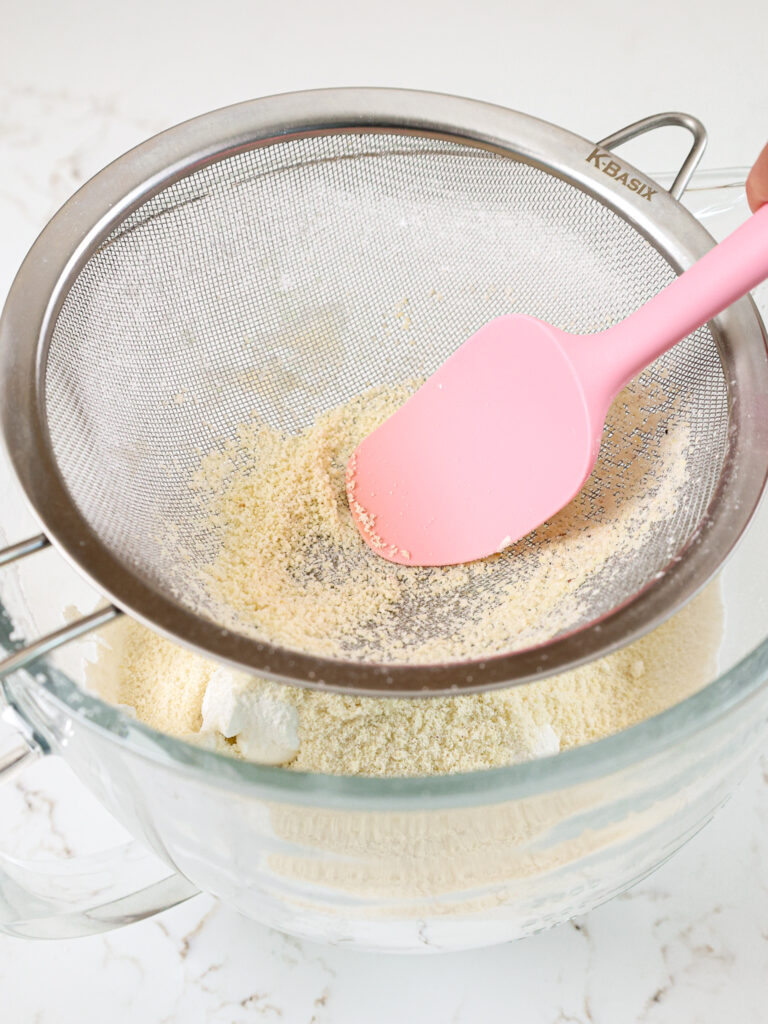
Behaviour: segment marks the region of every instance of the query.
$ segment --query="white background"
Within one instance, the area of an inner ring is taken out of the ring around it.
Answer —
[[[705,167],[748,165],[768,138],[768,75],[765,46],[768,12],[764,0],[723,2],[516,2],[438,3],[431,0],[343,3],[338,0],[264,3],[224,0],[204,6],[178,0],[86,3],[19,3],[4,0],[0,8],[0,297],[33,238],[59,204],[87,177],[146,135],[207,109],[266,93],[333,85],[390,85],[460,93],[515,107],[597,139],[650,112],[678,109],[698,115],[711,132]],[[0,938],[0,1021],[4,1024],[162,1024],[232,1024],[279,1019],[294,1024],[376,1024],[394,1021],[550,1024],[718,1023],[762,1024],[768,1016],[768,780],[758,765],[728,808],[672,862],[632,892],[571,925],[515,945],[439,958],[383,958],[297,943],[241,919],[202,897],[161,917],[106,936],[53,944]],[[0,793],[0,845],[31,856],[66,856],[107,841],[108,822],[60,763],[36,766]],[[634,147],[631,159],[649,170],[676,165],[689,143],[684,133],[670,129]],[[31,521],[16,510],[10,520],[21,531]]]

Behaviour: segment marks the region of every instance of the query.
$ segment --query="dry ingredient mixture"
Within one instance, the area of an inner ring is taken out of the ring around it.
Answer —
[[[293,769],[336,774],[411,775],[467,771],[519,762],[600,739],[649,718],[694,693],[713,678],[722,622],[722,608],[716,583],[659,628],[623,650],[575,670],[528,685],[481,694],[441,698],[372,698],[327,694],[241,676],[173,644],[127,618],[103,632],[110,647],[91,672],[90,686],[102,691],[100,679],[117,680],[113,699],[134,709],[139,719],[159,730],[224,753],[268,763],[282,763]]]
[[[687,426],[680,421],[669,435],[661,428],[669,398],[658,384],[621,394],[608,416],[608,432],[621,442],[604,450],[597,468],[576,499],[533,534],[496,555],[470,564],[438,568],[399,566],[385,561],[362,543],[347,502],[345,479],[347,462],[356,445],[402,404],[416,386],[371,390],[325,413],[300,434],[285,434],[258,421],[241,426],[236,437],[205,457],[192,482],[215,554],[200,580],[219,621],[271,642],[315,654],[374,661],[425,662],[478,658],[540,642],[576,625],[588,586],[610,586],[600,569],[621,571],[617,556],[626,557],[646,543],[649,533],[672,514],[686,471]]]
[[[482,656],[551,636],[577,613],[584,586],[616,552],[631,552],[672,509],[684,478],[687,435],[681,424],[668,434],[659,427],[668,398],[657,384],[653,391],[623,392],[611,410],[607,430],[622,438],[620,450],[607,452],[581,495],[533,536],[482,562],[440,569],[401,566],[379,559],[361,540],[345,499],[345,466],[353,447],[410,395],[413,386],[368,392],[323,415],[301,433],[288,436],[258,421],[241,426],[236,437],[204,458],[192,483],[215,544],[215,555],[201,577],[205,589],[237,626],[278,643],[327,656],[417,662]],[[106,697],[129,707],[147,725],[234,756],[300,770],[343,774],[408,775],[468,771],[526,760],[595,740],[644,720],[688,696],[713,677],[722,624],[721,604],[713,585],[662,627],[621,651],[573,671],[521,687],[477,695],[419,699],[378,699],[313,692],[235,673],[174,645],[127,618],[104,630],[104,651],[89,672],[89,683]]]

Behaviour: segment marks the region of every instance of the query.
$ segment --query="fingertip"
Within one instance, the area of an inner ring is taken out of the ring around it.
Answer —
[[[748,203],[753,213],[760,207],[768,202],[768,144],[762,150],[748,176],[746,184],[746,194]]]

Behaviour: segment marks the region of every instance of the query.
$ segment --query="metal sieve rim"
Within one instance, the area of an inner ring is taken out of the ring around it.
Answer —
[[[411,133],[489,148],[560,177],[604,203],[646,237],[676,270],[684,270],[714,243],[710,235],[674,198],[659,188],[651,203],[616,185],[587,159],[595,144],[536,118],[486,103],[437,94],[401,90],[341,89],[279,95],[224,108],[166,131],[124,155],[93,178],[61,208],[32,247],[13,284],[0,324],[0,425],[12,465],[36,515],[56,546],[96,588],[123,610],[177,642],[239,668],[296,685],[371,695],[432,695],[470,692],[519,684],[575,666],[614,650],[659,624],[699,590],[717,570],[746,527],[760,497],[768,471],[768,370],[765,337],[757,310],[748,298],[734,305],[711,324],[726,374],[730,404],[729,455],[709,507],[693,539],[661,576],[598,621],[535,648],[478,660],[429,665],[375,664],[344,661],[301,654],[226,631],[161,594],[114,557],[80,515],[57,468],[46,423],[44,395],[47,348],[60,306],[81,268],[115,226],[150,197],[192,171],[243,150],[292,137],[342,131]],[[645,183],[651,180],[622,160],[623,168]],[[656,123],[669,123],[669,115],[660,115]]]

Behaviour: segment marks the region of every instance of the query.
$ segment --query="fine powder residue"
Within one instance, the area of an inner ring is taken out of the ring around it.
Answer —
[[[356,445],[406,399],[415,385],[370,391],[322,415],[301,433],[285,434],[260,422],[244,424],[227,444],[205,456],[192,482],[215,554],[199,577],[223,621],[280,645],[333,657],[414,662],[475,658],[542,640],[572,622],[602,567],[641,548],[654,528],[672,514],[685,479],[688,433],[679,418],[669,431],[669,398],[659,383],[623,392],[610,410],[605,447],[595,472],[577,498],[532,536],[483,561],[445,568],[408,567],[382,560],[362,542],[345,495],[345,468]],[[102,631],[108,647],[89,672],[89,684],[115,702],[132,707],[145,724],[233,756],[315,772],[370,775],[426,775],[488,768],[527,760],[596,740],[649,718],[696,691],[713,677],[723,620],[717,585],[713,585],[661,627],[622,650],[580,668],[524,686],[485,693],[435,698],[370,698],[313,691],[234,673],[125,619]]]
[[[253,678],[248,688],[254,699],[287,705],[298,713],[298,750],[286,764],[293,769],[314,772],[376,776],[436,774],[489,768],[522,761],[597,740],[648,719],[697,691],[714,677],[723,621],[718,583],[714,583],[663,625],[622,650],[564,674],[519,687],[466,696],[416,699],[358,697],[318,692]],[[112,699],[135,708],[138,718],[154,728],[236,757],[249,757],[238,741],[209,730],[203,733],[203,703],[210,681],[216,686],[222,670],[216,663],[179,647],[126,617],[103,631],[103,639],[111,649],[89,672],[88,686],[100,693],[108,681]]]
[[[594,607],[608,593],[620,604],[625,560],[646,545],[654,530],[673,515],[686,475],[687,427],[680,417],[672,420],[675,428],[667,432],[669,397],[659,382],[622,393],[610,410],[601,461],[578,497],[534,533],[496,555],[470,564],[438,568],[402,566],[385,561],[363,544],[349,509],[345,484],[347,463],[357,444],[400,406],[416,385],[371,390],[322,415],[301,433],[285,434],[259,421],[240,426],[236,436],[204,458],[192,482],[215,556],[196,577],[208,601],[207,613],[224,625],[278,645],[328,657],[385,662],[426,662],[475,659],[539,643],[594,617]]]

